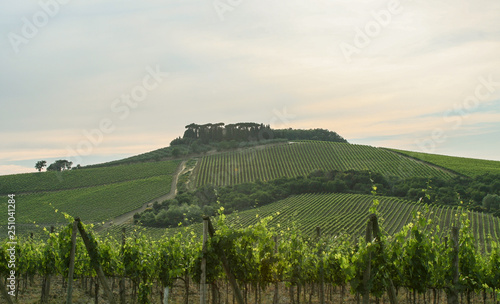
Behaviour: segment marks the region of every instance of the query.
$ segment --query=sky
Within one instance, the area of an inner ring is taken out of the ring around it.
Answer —
[[[18,1],[5,0],[0,2],[0,175],[35,171],[34,165],[39,160],[69,159],[76,164],[85,165],[118,159],[168,146],[171,140],[182,135],[187,124],[253,122],[269,124],[274,128],[322,128],[337,132],[351,143],[465,157],[500,160],[500,0],[461,1],[361,0],[175,0],[168,1],[62,0]]]

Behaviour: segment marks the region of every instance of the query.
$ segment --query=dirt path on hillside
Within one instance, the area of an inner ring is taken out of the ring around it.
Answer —
[[[179,165],[179,166],[174,174],[171,186],[170,192],[162,196],[145,203],[142,207],[123,214],[113,219],[106,222],[100,227],[96,228],[96,232],[100,232],[114,225],[120,225],[128,222],[133,223],[133,218],[134,214],[144,211],[147,208],[151,206],[155,202],[162,202],[166,200],[175,198],[177,191],[177,182],[179,177],[185,170],[187,160],[183,160]]]

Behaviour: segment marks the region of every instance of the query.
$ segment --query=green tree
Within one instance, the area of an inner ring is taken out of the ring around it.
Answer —
[[[35,165],[35,167],[40,173],[42,169],[47,166],[47,162],[44,160],[40,160],[42,161],[38,161]]]
[[[487,211],[500,209],[500,196],[495,194],[488,194],[483,198],[482,203],[483,207],[489,210]]]
[[[174,147],[171,152],[173,157],[177,157],[179,156],[181,152],[179,148],[175,147]]]
[[[70,170],[73,163],[71,161],[63,160],[58,160],[56,161],[47,167],[47,171],[59,171]]]

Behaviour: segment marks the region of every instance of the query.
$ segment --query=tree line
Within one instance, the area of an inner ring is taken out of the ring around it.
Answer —
[[[59,171],[71,170],[72,168],[73,162],[66,160],[57,160],[53,163],[51,164],[47,167],[47,162],[43,160],[36,162],[35,169],[41,172],[43,168],[48,167],[45,169],[48,171]],[[73,167],[73,169],[77,169],[80,168],[80,165],[75,166],[77,167]]]
[[[457,206],[462,200],[469,210],[491,213],[500,217],[500,175],[487,174],[478,176],[471,179],[459,177],[449,180],[434,178],[425,178],[415,177],[404,179],[385,176],[381,174],[367,171],[324,171],[318,170],[305,177],[281,178],[265,182],[259,181],[222,187],[207,185],[190,192],[181,188],[175,199],[153,204],[153,207],[135,215],[135,222],[146,226],[159,227],[177,227],[179,223],[186,225],[201,221],[201,215],[214,215],[219,206],[224,206],[226,215],[236,211],[242,211],[272,203],[286,198],[292,195],[311,193],[334,193],[371,194],[373,186],[377,187],[377,195],[403,198],[411,201],[438,205]]]
[[[171,142],[171,145],[191,144],[197,141],[202,144],[217,143],[226,141],[247,142],[277,139],[296,140],[313,140],[339,142],[348,143],[345,139],[336,133],[325,129],[312,129],[308,130],[296,129],[273,129],[268,125],[251,122],[245,122],[230,124],[221,123],[196,124],[192,123],[185,126],[185,131],[182,138],[178,137]]]

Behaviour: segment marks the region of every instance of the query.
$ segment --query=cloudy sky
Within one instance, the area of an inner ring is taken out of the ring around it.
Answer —
[[[276,128],[324,128],[335,131],[353,143],[459,156],[500,160],[500,2],[496,0],[461,1],[359,0],[169,0],[164,1],[70,0],[51,0],[29,1],[5,0],[0,3],[0,96],[1,108],[0,131],[0,174],[33,172],[36,160],[72,159],[83,165],[116,159],[167,146],[172,139],[182,134],[186,124],[214,122],[262,122]]]

